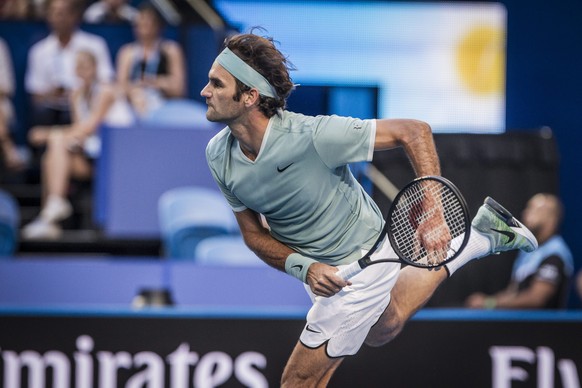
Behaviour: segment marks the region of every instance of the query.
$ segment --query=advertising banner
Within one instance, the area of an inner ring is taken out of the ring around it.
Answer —
[[[122,314],[118,316],[109,314],[47,315],[16,314],[0,316],[0,381],[3,388],[105,388],[126,387],[131,388],[244,387],[277,387],[286,361],[295,345],[304,324],[302,319],[274,318],[209,318],[173,315]],[[358,355],[346,359],[331,381],[330,387],[556,387],[579,388],[582,369],[582,320],[481,320],[413,319],[395,341],[380,348],[363,347]]]

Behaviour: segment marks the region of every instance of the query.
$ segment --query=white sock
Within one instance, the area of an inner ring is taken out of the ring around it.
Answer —
[[[491,243],[487,237],[471,226],[471,234],[464,250],[454,260],[449,263],[445,264],[450,276],[456,271],[467,263],[475,259],[488,255],[491,249]]]

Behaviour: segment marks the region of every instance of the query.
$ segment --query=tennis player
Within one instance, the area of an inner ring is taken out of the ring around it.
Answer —
[[[467,247],[459,257],[446,265],[446,270],[430,271],[392,263],[371,266],[346,282],[336,274],[339,266],[350,264],[369,250],[382,232],[384,221],[380,210],[353,177],[347,165],[352,162],[371,161],[374,151],[404,147],[417,176],[440,174],[439,161],[429,124],[416,120],[394,119],[363,120],[349,117],[327,116],[310,117],[285,110],[286,100],[294,88],[289,72],[292,66],[274,44],[272,39],[252,34],[230,36],[209,71],[209,82],[201,92],[207,103],[207,120],[227,125],[208,144],[206,154],[211,172],[235,214],[246,244],[266,263],[303,281],[314,304],[307,316],[307,322],[283,372],[282,387],[325,387],[345,356],[356,354],[362,345],[380,346],[390,341],[401,331],[406,321],[425,304],[441,282],[470,260],[493,253],[513,249],[534,250],[538,243],[529,231],[497,203],[483,205],[472,223],[473,230]],[[391,251],[390,242],[386,237],[374,255],[385,258]],[[261,214],[267,220],[267,227],[261,221]]]

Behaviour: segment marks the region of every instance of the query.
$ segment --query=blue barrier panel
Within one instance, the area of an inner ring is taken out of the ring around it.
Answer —
[[[0,305],[57,306],[69,305],[91,307],[103,305],[130,306],[135,296],[143,289],[169,288],[177,305],[227,309],[231,307],[251,309],[260,308],[308,310],[310,302],[302,284],[294,278],[268,267],[202,266],[189,262],[166,261],[158,259],[84,257],[32,259],[20,259],[0,261]]]
[[[193,123],[190,129],[159,126],[138,126],[127,128],[102,127],[102,154],[98,162],[96,182],[95,214],[106,235],[112,237],[159,238],[160,231],[157,211],[159,197],[166,191],[176,187],[194,185],[218,190],[206,162],[205,149],[208,142],[218,131],[218,127],[210,127],[206,121]]]

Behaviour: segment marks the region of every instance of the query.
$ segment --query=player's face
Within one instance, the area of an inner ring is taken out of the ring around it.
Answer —
[[[240,117],[244,110],[244,104],[240,101],[235,101],[234,97],[236,93],[236,83],[235,78],[216,62],[212,66],[209,72],[209,83],[201,90],[201,96],[206,97],[207,109],[206,116],[209,121],[228,124]]]

